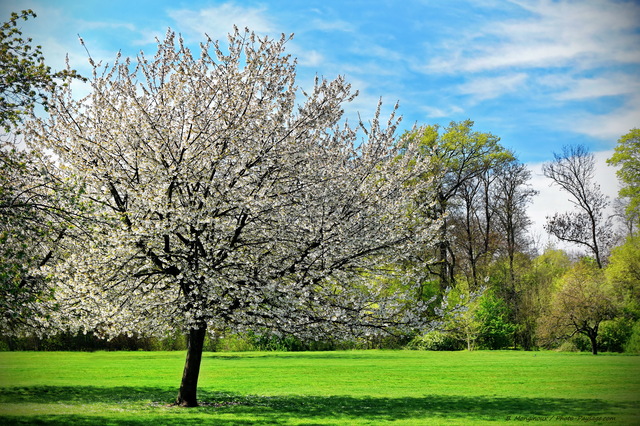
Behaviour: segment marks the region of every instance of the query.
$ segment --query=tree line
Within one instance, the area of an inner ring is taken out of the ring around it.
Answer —
[[[574,198],[575,210],[550,217],[545,229],[557,238],[583,246],[589,255],[577,260],[552,247],[538,254],[528,234],[527,207],[536,193],[529,184],[530,172],[493,134],[474,131],[471,119],[446,126],[424,125],[398,135],[399,116],[382,117],[380,104],[372,121],[353,126],[342,119],[344,105],[356,96],[342,76],[332,81],[319,78],[307,93],[296,86],[295,61],[284,52],[289,38],[271,39],[235,29],[225,47],[208,38],[196,55],[170,30],[152,57],[117,58],[111,66],[91,62],[90,94],[76,100],[70,82],[81,77],[71,69],[54,73],[45,64],[40,48],[21,36],[18,21],[36,16],[30,11],[16,12],[2,28],[1,123],[6,130],[0,152],[1,329],[6,342],[35,335],[43,343],[55,335],[78,342],[84,334],[130,344],[148,339],[175,343],[177,333],[183,333],[187,356],[177,404],[195,406],[201,353],[223,337],[252,342],[254,348],[317,348],[356,345],[390,345],[427,349],[521,348],[556,347],[561,344],[585,345],[574,336],[583,334],[592,350],[638,350],[638,214],[638,129],[622,137],[610,162],[620,166],[626,235],[615,234],[606,210],[608,202],[595,182],[593,155],[582,147],[567,147],[544,167],[544,174]],[[45,106],[46,114],[34,114],[37,103]]]

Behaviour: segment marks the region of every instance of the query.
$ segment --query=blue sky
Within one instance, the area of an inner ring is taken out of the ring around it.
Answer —
[[[235,1],[209,0],[180,1],[62,0],[2,0],[0,10],[6,18],[10,12],[32,7],[39,17],[24,24],[23,31],[43,46],[46,58],[54,68],[61,68],[68,53],[72,67],[88,74],[86,53],[77,40],[80,33],[94,58],[111,62],[118,50],[133,57],[138,51],[153,52],[155,36],[162,38],[168,27],[182,34],[190,45],[196,46],[205,33],[215,39],[224,39],[234,24],[276,37],[281,33],[296,34],[287,50],[298,59],[298,85],[309,85],[316,74],[331,79],[342,74],[361,94],[347,110],[347,116],[370,118],[380,97],[389,110],[398,100],[405,130],[417,124],[444,124],[469,118],[475,121],[475,129],[499,136],[504,146],[512,150],[534,170],[536,184],[543,192],[537,202],[542,210],[559,196],[548,194],[548,183],[539,175],[539,163],[549,160],[565,144],[582,143],[596,153],[601,164],[609,155],[619,137],[640,124],[640,2],[612,0],[392,0],[316,1],[311,0]],[[602,165],[599,177],[605,190],[615,195],[617,188],[612,172]]]

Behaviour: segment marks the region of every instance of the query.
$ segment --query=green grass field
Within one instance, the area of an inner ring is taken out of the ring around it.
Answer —
[[[596,356],[575,353],[490,351],[463,352],[364,351],[300,352],[206,353],[202,364],[199,397],[204,406],[193,408],[178,408],[170,405],[177,392],[185,354],[181,352],[0,352],[0,424],[137,425],[373,425],[391,423],[404,425],[477,424],[588,424],[629,425],[640,424],[640,357],[604,354]]]

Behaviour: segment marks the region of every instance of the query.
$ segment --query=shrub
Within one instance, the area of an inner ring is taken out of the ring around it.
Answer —
[[[460,350],[464,348],[464,343],[448,334],[440,331],[435,330],[421,336],[417,336],[409,342],[406,346],[407,349],[418,350],[447,351]]]
[[[636,321],[632,328],[631,334],[629,338],[624,346],[624,351],[628,353],[636,353],[640,354],[640,321]]]
[[[625,345],[632,335],[633,321],[627,318],[619,317],[612,320],[601,322],[598,336],[600,349],[604,351],[615,352],[623,352]]]
[[[513,346],[513,338],[517,326],[509,321],[510,310],[504,300],[489,292],[482,296],[478,309],[476,313],[476,318],[480,324],[478,340],[479,346],[486,349],[502,349],[508,347]]]

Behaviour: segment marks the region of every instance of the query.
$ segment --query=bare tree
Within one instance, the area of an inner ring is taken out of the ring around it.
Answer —
[[[563,241],[577,244],[588,248],[595,259],[598,267],[603,268],[604,254],[613,237],[611,219],[605,216],[607,207],[609,203],[607,196],[602,193],[598,184],[594,182],[595,164],[594,156],[582,145],[565,146],[560,154],[554,153],[554,160],[543,165],[543,172],[545,176],[553,180],[553,182],[571,195],[570,201],[576,206],[576,211],[561,213],[557,213],[552,217],[547,217],[545,228],[548,232]]]
[[[516,161],[512,161],[504,165],[499,171],[494,191],[492,195],[495,199],[497,215],[500,226],[504,234],[504,240],[507,256],[509,260],[509,271],[511,284],[515,280],[514,263],[515,255],[524,245],[524,232],[531,222],[526,213],[527,206],[538,192],[529,185],[531,173],[525,165]]]

